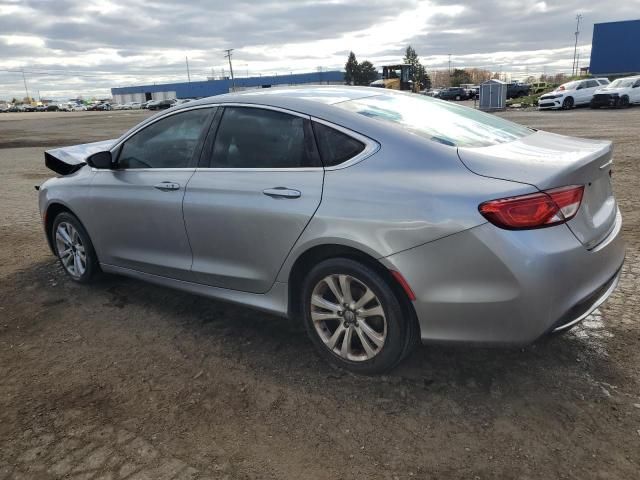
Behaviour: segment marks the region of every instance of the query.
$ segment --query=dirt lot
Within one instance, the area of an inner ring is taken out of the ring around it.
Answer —
[[[620,288],[607,303],[572,334],[541,341],[525,349],[507,350],[429,346],[420,349],[388,377],[358,378],[330,368],[318,359],[300,327],[295,324],[252,311],[118,277],[108,277],[93,286],[78,286],[69,282],[48,250],[41,229],[33,186],[49,176],[41,158],[44,147],[113,138],[143,118],[147,112],[92,112],[0,115],[0,444],[0,479],[264,479],[366,478],[493,479],[640,479],[640,329],[638,325],[640,260],[640,107],[623,111],[510,112],[503,115],[533,127],[580,136],[613,139],[616,149],[614,183],[625,221],[624,234],[629,245]]]

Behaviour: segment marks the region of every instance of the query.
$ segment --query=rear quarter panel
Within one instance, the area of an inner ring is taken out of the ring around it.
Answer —
[[[384,138],[377,137],[381,147],[375,154],[350,167],[326,171],[321,205],[284,263],[278,281],[287,281],[290,269],[297,258],[308,249],[319,245],[334,244],[355,248],[375,258],[380,258],[442,238],[487,222],[477,211],[479,203],[490,199],[533,192],[537,190],[529,185],[479,176],[469,171],[460,161],[455,147],[446,146],[414,135],[396,131],[391,126]]]

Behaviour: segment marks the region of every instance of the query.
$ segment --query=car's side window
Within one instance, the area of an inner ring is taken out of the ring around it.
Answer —
[[[598,87],[599,85],[597,81],[595,80],[588,80],[586,83],[586,88]]]
[[[338,130],[317,122],[313,122],[313,128],[316,138],[322,161],[325,167],[336,166],[354,157],[360,153],[365,149],[365,145],[358,140]]]
[[[305,123],[310,121],[298,116],[274,110],[251,107],[232,107],[225,108],[217,130],[211,160],[209,164],[211,168],[296,168],[314,166],[313,154],[309,150],[309,139],[305,137]]]
[[[192,159],[204,129],[208,126],[208,120],[211,113],[211,108],[202,108],[173,114],[152,124],[135,134],[123,143],[117,162],[119,169],[160,168],[186,168],[193,165]]]
[[[640,79],[638,80],[634,83],[633,88],[635,88],[640,87]]]

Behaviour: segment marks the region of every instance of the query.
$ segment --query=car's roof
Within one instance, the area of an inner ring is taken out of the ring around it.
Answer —
[[[284,101],[287,103],[292,100],[301,100],[319,103],[328,105],[361,98],[384,94],[385,90],[380,88],[368,87],[336,86],[304,86],[302,87],[280,87],[264,89],[254,89],[241,92],[232,93],[209,97],[199,100],[199,103],[228,103],[233,102],[250,103],[259,98],[259,103],[275,104]]]

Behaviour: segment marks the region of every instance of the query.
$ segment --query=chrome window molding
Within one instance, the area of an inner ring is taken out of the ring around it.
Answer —
[[[168,168],[139,168],[117,169],[97,169],[92,167],[92,171],[99,172],[143,172],[150,171],[154,172],[159,171],[166,172],[164,171],[183,172],[192,172],[196,170],[196,166],[192,167]]]
[[[322,167],[309,167],[289,168],[291,167],[283,168],[235,168],[223,167],[219,168],[211,167],[202,167],[197,169],[198,172],[205,172],[209,171],[216,172],[303,172],[322,171],[325,169]]]
[[[324,170],[329,171],[338,170],[349,167],[363,160],[376,153],[380,148],[380,144],[372,139],[346,128],[328,121],[315,117],[311,117],[312,121],[325,125],[353,138],[359,141],[365,145],[364,150],[355,156],[337,165],[326,167],[324,167]]]
[[[107,170],[112,172],[117,171],[136,171],[140,172],[149,171],[201,171],[238,172],[242,171],[249,172],[280,172],[338,170],[349,167],[367,158],[377,152],[380,148],[380,144],[372,139],[334,123],[296,111],[274,106],[251,103],[233,102],[222,102],[181,108],[175,111],[168,109],[166,113],[141,126],[116,142],[109,151],[116,153],[119,147],[131,137],[154,123],[173,115],[197,109],[228,107],[256,108],[281,112],[317,122],[339,131],[363,143],[365,147],[362,152],[338,165],[327,167],[274,168],[223,168],[201,167],[175,168],[148,168]],[[101,171],[92,167],[93,171]]]

